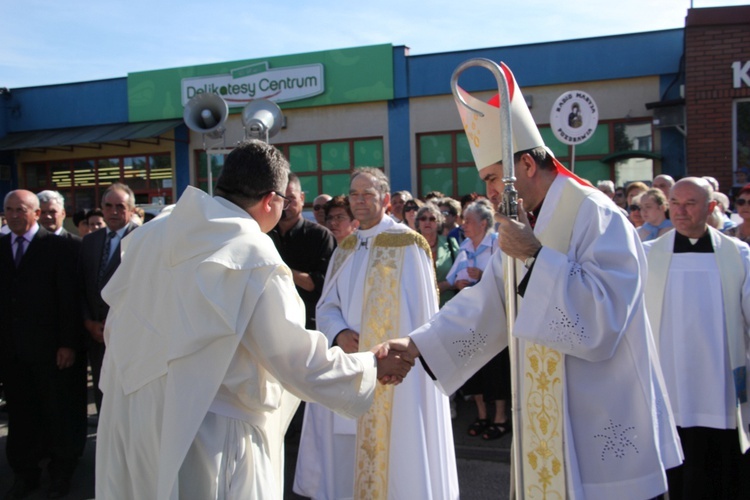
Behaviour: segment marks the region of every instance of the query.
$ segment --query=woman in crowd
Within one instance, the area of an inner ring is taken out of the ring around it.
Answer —
[[[470,436],[481,436],[486,440],[498,439],[511,432],[511,424],[506,415],[506,402],[510,397],[510,365],[507,348],[496,356],[463,385],[463,394],[473,395],[477,410],[477,417],[468,430]],[[462,244],[453,266],[447,275],[447,281],[459,290],[477,283],[480,279],[493,254],[497,249],[497,234],[494,229],[494,210],[488,200],[479,200],[468,205],[463,214],[463,227],[466,238]],[[494,419],[490,422],[487,409],[487,402],[495,402]]]
[[[417,211],[416,224],[417,230],[427,241],[430,246],[439,292],[439,302],[440,308],[451,298],[455,295],[456,289],[445,279],[452,266],[459,250],[455,239],[449,239],[441,233],[444,222],[444,217],[438,206],[433,203],[427,203]]]
[[[404,205],[403,214],[404,212],[404,223],[410,228],[416,232],[416,218],[417,212],[424,204],[421,200],[413,199],[408,201]]]
[[[737,194],[734,203],[736,211],[743,221],[735,229],[734,236],[747,243],[750,243],[750,184],[746,184]]]
[[[636,228],[640,227],[643,223],[643,219],[640,210],[641,210],[638,196],[646,192],[649,188],[645,183],[638,181],[627,184],[626,191],[628,218]]]
[[[643,225],[637,229],[641,241],[647,241],[655,239],[664,234],[673,228],[671,221],[666,216],[668,208],[668,202],[663,192],[659,189],[651,188],[640,196],[640,214],[643,220]]]
[[[351,211],[350,205],[347,196],[339,195],[326,202],[324,206],[325,220],[326,227],[332,232],[336,240],[337,244],[339,244],[359,227],[359,222],[354,217]]]

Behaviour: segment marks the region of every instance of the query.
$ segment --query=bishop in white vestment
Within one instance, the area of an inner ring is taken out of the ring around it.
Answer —
[[[522,491],[517,491],[517,498],[650,499],[666,491],[666,469],[681,463],[681,453],[648,322],[643,297],[646,274],[645,256],[637,233],[609,198],[566,170],[546,148],[510,70],[503,66],[510,89],[516,186],[519,194],[519,222],[500,216],[499,241],[502,254],[496,252],[479,283],[455,296],[431,321],[415,331],[405,343],[422,356],[446,394],[450,394],[508,344],[503,256],[514,257],[519,265],[517,290],[519,305],[513,333],[518,338],[519,406],[513,410],[514,428],[520,428],[521,462],[513,465],[522,471]],[[486,183],[488,197],[498,206],[504,189],[498,108],[474,99],[459,89],[476,113],[459,106],[480,176]],[[523,207],[534,211],[536,222],[532,229]]]
[[[439,391],[418,363],[400,386],[377,393],[371,410],[357,421],[340,417],[319,405],[307,405],[300,443],[294,489],[296,493],[318,499],[458,499],[458,483],[448,398]],[[336,249],[330,263],[316,317],[317,325],[333,345],[343,345],[341,337],[350,332],[359,332],[359,349],[368,349],[366,335],[386,335],[381,341],[396,335],[404,335],[430,318],[437,310],[436,284],[428,244],[421,236],[385,215],[384,207],[388,205],[387,178],[381,173],[377,174],[384,192],[375,189],[376,182],[369,173],[355,173],[351,180],[350,207],[362,226]]]

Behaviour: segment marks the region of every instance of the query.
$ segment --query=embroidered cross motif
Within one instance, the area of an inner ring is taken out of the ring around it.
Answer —
[[[580,316],[576,314],[575,322],[569,317],[558,307],[554,307],[560,316],[560,320],[551,320],[549,327],[556,335],[554,339],[554,343],[566,343],[571,350],[577,346],[582,344],[584,339],[589,339],[589,336],[584,334],[585,329],[580,324]]]
[[[474,332],[473,328],[469,330],[472,334],[471,338],[453,341],[453,344],[460,347],[458,354],[460,358],[468,357],[472,357],[482,346],[486,345],[487,334]]]
[[[601,460],[604,461],[607,455],[611,454],[616,458],[624,458],[628,447],[632,447],[636,454],[640,452],[628,434],[635,430],[634,426],[623,428],[623,424],[616,424],[610,418],[610,424],[603,429],[604,433],[594,435],[595,438],[601,438],[605,440],[601,455]]]

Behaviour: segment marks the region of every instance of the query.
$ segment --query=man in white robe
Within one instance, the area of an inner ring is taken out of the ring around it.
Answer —
[[[334,415],[318,405],[308,405],[301,435],[294,489],[297,493],[317,499],[458,499],[458,485],[448,397],[439,392],[421,366],[415,366],[413,374],[394,390],[378,391],[372,409],[357,422]],[[369,345],[396,335],[404,335],[424,322],[437,311],[436,284],[428,245],[422,237],[386,215],[389,198],[389,183],[385,175],[378,169],[358,169],[352,176],[349,196],[351,209],[360,226],[357,232],[345,239],[335,251],[328,269],[322,296],[317,309],[317,324],[333,344],[348,352],[369,349]]]
[[[644,244],[648,255],[647,307],[663,369],[665,382],[685,454],[685,464],[668,471],[670,500],[711,498],[742,499],[750,498],[750,458],[747,439],[750,405],[747,399],[748,332],[750,325],[750,247],[744,242],[724,235],[708,225],[707,221],[716,204],[708,180],[690,177],[678,181],[670,190],[670,211],[675,230]]]
[[[517,258],[519,306],[513,333],[518,340],[519,404],[513,411],[513,426],[521,431],[521,463],[512,464],[523,471],[521,498],[648,499],[666,491],[665,469],[679,464],[681,455],[645,310],[643,291],[646,271],[645,258],[637,233],[610,199],[566,170],[546,148],[509,68],[503,66],[510,88],[516,185],[519,195],[519,222],[500,216],[499,241],[502,254]],[[503,256],[495,254],[479,283],[455,296],[432,320],[401,341],[430,368],[443,392],[450,394],[508,344]],[[484,114],[469,112],[459,105],[480,176],[486,183],[488,196],[498,205],[504,189],[500,131],[483,128],[500,123],[497,107],[477,100],[459,90],[472,107]],[[523,207],[533,209],[535,224],[533,230]]]
[[[241,143],[227,158],[213,197],[189,187],[171,212],[144,225],[136,237],[123,242],[122,263],[102,294],[111,307],[105,330],[107,352],[102,373],[103,407],[99,421],[96,460],[96,499],[166,499],[189,498],[212,499],[282,498],[282,443],[286,426],[300,398],[318,401],[347,416],[355,417],[368,410],[377,378],[392,370],[401,377],[408,363],[393,356],[375,358],[372,352],[347,355],[337,348],[329,349],[327,339],[320,333],[305,330],[304,307],[295,289],[290,269],[282,261],[267,233],[277,222],[284,207],[288,163],[278,150],[258,140]]]

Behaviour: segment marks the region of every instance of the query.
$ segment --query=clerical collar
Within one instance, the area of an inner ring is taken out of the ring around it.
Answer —
[[[707,229],[703,236],[702,236],[694,242],[688,237],[676,232],[674,242],[673,253],[713,253],[714,251],[710,233]]]

